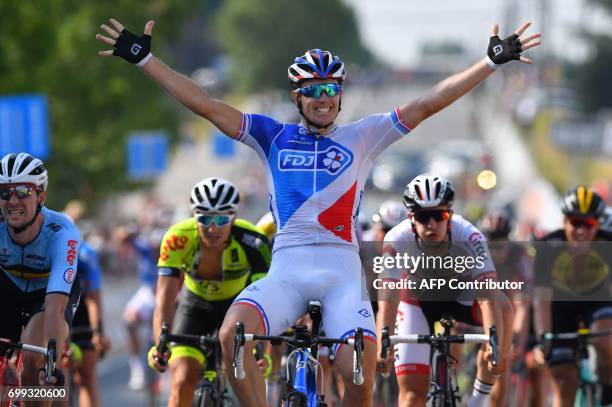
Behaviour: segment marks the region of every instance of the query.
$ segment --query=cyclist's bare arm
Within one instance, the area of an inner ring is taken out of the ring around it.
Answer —
[[[535,287],[533,296],[534,312],[534,322],[536,335],[538,335],[538,340],[541,334],[551,331],[552,324],[551,321],[551,307],[553,292],[552,288],[546,287]]]
[[[377,370],[381,372],[387,372],[391,367],[393,354],[393,346],[389,350],[387,360],[383,360],[381,357],[382,343],[381,341],[382,337],[382,330],[384,327],[388,327],[391,335],[393,334],[396,322],[397,311],[399,305],[399,301],[392,299],[378,301],[378,312],[376,317],[377,339],[378,337],[377,344]]]
[[[179,278],[170,276],[159,276],[157,281],[156,296],[156,303],[153,318],[153,324],[152,328],[153,336],[153,343],[157,344],[159,340],[159,336],[161,332],[161,326],[163,322],[167,322],[172,327],[174,307],[177,295],[180,288],[180,282]]]
[[[55,339],[58,347],[62,347],[68,336],[68,326],[65,320],[64,314],[69,298],[66,294],[50,293],[45,296],[44,326],[43,335],[45,345],[49,339]]]
[[[210,121],[225,134],[233,138],[237,136],[240,130],[242,118],[242,113],[238,110],[221,101],[212,98],[192,80],[168,67],[163,61],[153,56],[142,68],[145,73],[180,102],[196,114]]]
[[[448,106],[467,93],[493,73],[495,70],[487,63],[486,59],[482,59],[462,72],[453,75],[437,84],[428,92],[423,96],[412,101],[400,107],[400,112],[402,120],[411,128],[416,127],[419,123]],[[540,37],[540,34],[535,34],[528,37],[520,39],[522,51],[537,46],[541,43],[533,41]],[[530,23],[525,23],[514,32],[520,37],[530,25]],[[499,27],[495,24],[492,31],[492,36],[497,36],[499,32]],[[531,59],[521,56],[520,61],[528,64],[532,63]]]
[[[531,302],[530,297],[522,295],[524,296],[519,296],[512,301],[515,311],[513,322],[513,337],[516,337],[515,345],[517,346],[517,350],[524,350],[528,337],[528,330],[530,323],[530,308]]]
[[[242,122],[242,112],[218,100],[213,99],[192,80],[170,68],[158,58],[152,56],[142,67],[143,71],[152,79],[184,105],[196,114],[210,121],[224,133],[233,138],[237,137]],[[110,25],[103,24],[101,28],[105,31],[105,35],[97,34],[96,38],[103,43],[114,47],[121,33],[125,28],[118,20],[110,19]],[[148,21],[145,27],[144,34],[150,36],[154,25],[154,21]],[[107,50],[97,53],[102,56],[113,56],[113,50]]]
[[[101,294],[100,290],[94,290],[88,292],[84,299],[87,309],[91,327],[95,330],[99,329],[102,318]]]
[[[491,325],[496,327],[499,344],[499,355],[509,355],[511,340],[511,335],[512,315],[511,306],[507,307],[509,301],[503,292],[496,290],[491,290],[486,297],[481,297],[477,299],[478,304],[481,310],[483,327],[485,334]],[[501,373],[505,367],[502,360],[502,364],[496,373]]]
[[[494,72],[494,69],[490,68],[483,59],[467,69],[444,80],[436,85],[424,95],[400,107],[400,113],[404,122],[413,129],[424,120],[445,108],[467,93]]]

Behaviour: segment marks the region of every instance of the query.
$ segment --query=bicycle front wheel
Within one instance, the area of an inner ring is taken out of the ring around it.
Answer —
[[[287,400],[286,405],[288,407],[308,407],[308,404],[306,396],[302,393],[300,393],[296,392],[290,396],[289,400]]]
[[[192,404],[193,407],[216,407],[217,405],[212,386],[208,385],[204,385],[197,387],[195,393],[194,398]]]

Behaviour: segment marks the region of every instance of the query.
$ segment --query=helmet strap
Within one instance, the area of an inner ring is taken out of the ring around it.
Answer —
[[[36,212],[32,219],[29,222],[22,226],[17,228],[13,228],[11,227],[12,230],[15,235],[22,233],[33,225],[37,219],[42,209],[42,203],[37,206]]]

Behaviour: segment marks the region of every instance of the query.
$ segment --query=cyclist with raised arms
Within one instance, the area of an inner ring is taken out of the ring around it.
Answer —
[[[236,212],[239,201],[239,192],[232,183],[219,177],[211,177],[198,182],[191,191],[190,203],[193,216],[174,225],[167,231],[163,238],[158,265],[159,275],[156,292],[156,305],[153,318],[153,329],[154,342],[158,344],[162,322],[168,322],[174,335],[204,335],[212,334],[219,328],[235,297],[249,284],[265,276],[270,265],[271,253],[267,237],[248,221],[236,218]],[[198,348],[179,344],[171,348],[170,367],[173,381],[168,406],[191,406],[195,389],[200,378],[199,373],[206,364],[205,356]],[[159,355],[154,346],[149,352],[149,364],[158,370],[164,370],[168,355]],[[175,303],[180,286],[179,275],[185,272],[185,281],[179,295],[178,307],[175,312]]]
[[[452,277],[465,278],[466,281],[496,278],[495,270],[484,238],[477,228],[460,216],[453,213],[452,207],[455,195],[452,185],[445,178],[432,174],[422,174],[413,179],[407,186],[404,193],[404,201],[410,217],[392,229],[385,237],[383,252],[390,257],[405,253],[414,256],[445,256],[456,253],[476,259],[480,256],[482,264],[471,267],[458,274],[455,270],[428,270],[424,267],[418,268],[407,278],[417,280],[426,273],[437,278],[446,278],[449,271]],[[504,294],[498,290],[481,290],[477,292],[462,290],[447,292],[433,289],[429,292],[414,290],[401,290],[400,301],[395,297],[387,297],[379,301],[379,311],[377,320],[378,332],[384,327],[396,326],[397,334],[431,334],[434,323],[446,315],[451,315],[455,320],[472,325],[481,325],[487,333],[490,326],[496,326],[500,341],[500,354],[502,359],[497,367],[487,359],[492,355],[481,348],[478,354],[478,369],[472,396],[467,405],[471,407],[487,405],[491,389],[497,375],[503,371],[511,340],[512,308]],[[397,344],[396,348],[395,369],[400,390],[399,406],[423,406],[426,402],[430,379],[429,369],[430,359],[429,344]],[[388,359],[379,358],[379,369],[384,372],[390,368],[391,354]],[[408,271],[400,267],[390,270],[391,274],[383,276],[392,280],[402,276],[397,272]]]
[[[79,282],[76,283],[80,237],[79,231],[69,218],[44,206],[47,195],[48,173],[42,161],[26,153],[10,153],[0,159],[0,207],[4,221],[0,228],[0,309],[2,313],[2,322],[0,326],[0,337],[46,348],[49,339],[56,339],[57,349],[63,349],[79,299]],[[39,369],[45,365],[44,356],[25,351],[23,355],[24,369],[22,375],[22,383],[27,386],[38,386],[43,378]],[[50,382],[60,385],[64,382],[60,371]]]
[[[552,232],[542,238],[536,245],[536,256],[534,268],[534,302],[536,333],[540,339],[544,333],[576,332],[582,325],[594,331],[612,330],[612,302],[610,298],[612,253],[609,244],[612,234],[599,229],[598,219],[604,214],[605,203],[594,190],[584,185],[579,185],[565,193],[560,207],[564,215],[564,228]],[[553,407],[573,406],[578,384],[578,368],[575,342],[555,339],[547,348],[546,361],[552,375]],[[612,334],[591,340],[597,355],[596,371],[603,388],[601,405],[606,406],[612,405]]]
[[[498,35],[499,28],[495,24],[486,57],[465,70],[442,81],[426,94],[389,112],[366,117],[356,122],[341,126],[334,124],[339,111],[345,74],[344,63],[329,51],[313,49],[298,57],[288,68],[291,99],[303,118],[300,124],[281,123],[264,116],[244,113],[221,101],[213,99],[193,81],[171,69],[149,51],[154,22],[149,20],[141,37],[131,34],[118,20],[110,19],[110,25],[101,25],[106,35],[98,34],[96,38],[114,49],[98,52],[102,56],[115,55],[141,67],[148,76],[193,112],[210,121],[228,136],[253,148],[267,169],[270,206],[278,228],[274,245],[274,258],[268,277],[245,291],[228,312],[221,333],[226,363],[230,364],[234,343],[235,323],[243,321],[247,333],[276,335],[306,311],[310,299],[322,299],[324,325],[327,335],[349,338],[357,327],[363,327],[367,339],[364,360],[365,384],[357,387],[352,381],[352,352],[344,346],[336,358],[346,384],[345,405],[371,405],[375,368],[375,326],[370,304],[361,298],[361,269],[354,226],[366,179],[374,159],[386,148],[416,127],[419,123],[454,102],[492,74],[499,65],[515,60],[531,63],[521,52],[539,45],[537,34],[518,39],[531,24],[525,23],[511,36],[502,40]],[[243,406],[261,406],[265,404],[264,384],[253,357],[245,359],[246,380],[239,381],[231,377],[233,387]]]

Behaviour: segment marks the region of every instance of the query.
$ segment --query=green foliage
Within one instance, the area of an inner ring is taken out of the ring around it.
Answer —
[[[592,2],[601,6],[607,10],[607,11],[612,13],[612,0],[592,0]]]
[[[287,68],[297,56],[302,54],[308,49],[316,48],[327,49],[340,56],[346,61],[358,63],[371,62],[372,56],[361,44],[353,11],[340,0],[292,0],[228,0],[222,5],[217,22],[220,42],[231,59],[233,86],[243,90],[260,90],[268,87],[287,88]]]
[[[610,80],[610,66],[612,66],[612,38],[608,37],[592,36],[592,44],[595,50],[591,55],[584,63],[580,65],[576,71],[576,82],[579,93],[586,111],[594,112],[602,108],[608,108],[612,107],[612,80]]]
[[[603,35],[598,35],[586,33],[585,35],[593,48],[592,53],[586,61],[577,67],[576,72],[576,84],[582,101],[586,111],[594,112],[602,108],[608,108],[612,107],[612,82],[610,79],[610,66],[612,66],[612,37]],[[612,0],[590,0],[595,4],[599,5],[612,15]]]
[[[99,26],[114,16],[133,32],[140,33],[149,17],[158,20],[153,33],[153,46],[155,53],[163,55],[168,44],[176,41],[182,19],[193,10],[196,0],[155,0],[146,4],[139,0],[91,1],[76,2],[67,0],[39,1],[0,1],[0,39],[0,89],[2,94],[41,93],[47,95],[50,109],[52,155],[46,162],[50,175],[49,207],[60,209],[66,200],[78,197],[92,202],[104,195],[129,185],[125,178],[124,142],[127,132],[143,129],[166,129],[173,133],[178,123],[177,110],[172,102],[136,68],[117,58],[104,58],[97,56],[97,51],[110,48],[95,40],[95,33],[102,32]]]

